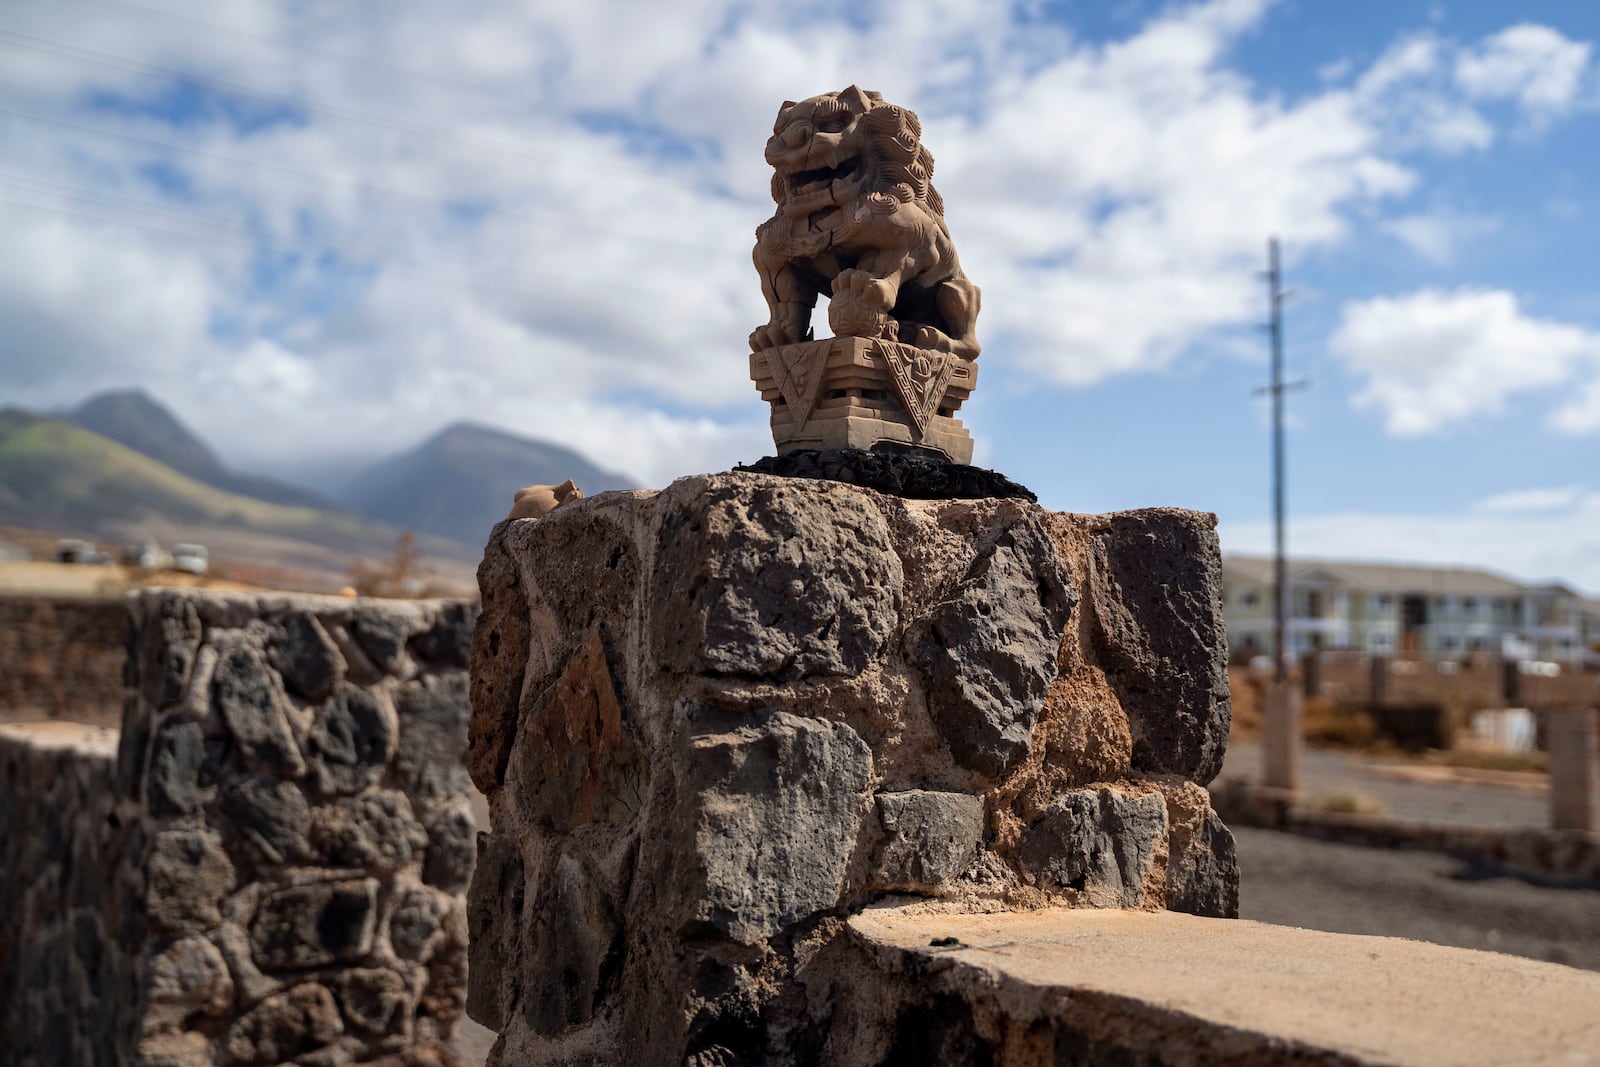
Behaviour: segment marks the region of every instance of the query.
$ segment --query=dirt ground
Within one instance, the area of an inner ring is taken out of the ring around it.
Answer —
[[[1384,850],[1323,842],[1268,830],[1239,828],[1235,831],[1241,866],[1241,918],[1333,932],[1404,937],[1451,946],[1496,951],[1600,971],[1600,890],[1541,888],[1508,876],[1486,877],[1461,862],[1435,853]]]

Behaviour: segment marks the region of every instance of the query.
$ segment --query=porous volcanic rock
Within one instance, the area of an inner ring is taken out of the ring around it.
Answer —
[[[917,499],[964,499],[1015,498],[1035,502],[1036,494],[995,471],[950,461],[941,454],[920,450],[823,449],[819,450],[800,450],[762,459],[736,470],[786,477],[828,480],[871,489],[889,495]]]
[[[1224,644],[1216,613],[1214,518],[1170,509],[1100,517],[1050,513],[1025,498],[906,499],[834,480],[741,472],[683,478],[661,492],[604,493],[495,528],[479,572],[483,606],[473,638],[469,766],[489,800],[494,830],[480,836],[466,914],[472,937],[468,1013],[502,1035],[490,1062],[816,1063],[827,1028],[827,966],[843,920],[891,892],[996,910],[1056,904],[1230,912],[1233,857],[1196,778],[1207,773],[1226,729],[1227,702],[1212,689]],[[408,944],[430,938],[426,908],[410,908]],[[1169,589],[1134,588],[1144,575],[1164,577]],[[1164,714],[1152,695],[1160,683],[1172,709]]]

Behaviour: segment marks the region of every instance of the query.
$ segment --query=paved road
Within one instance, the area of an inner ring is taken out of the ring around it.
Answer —
[[[1460,947],[1491,950],[1600,970],[1600,891],[1540,888],[1510,877],[1478,878],[1460,862],[1435,853],[1385,850],[1323,842],[1268,830],[1239,828],[1235,831],[1241,866],[1241,918],[1335,932],[1407,937]]]
[[[1382,803],[1387,815],[1396,818],[1481,826],[1548,826],[1548,795],[1538,775],[1500,776],[1520,781],[1519,788],[1450,779],[1447,768],[1428,768],[1408,760],[1378,758],[1360,754],[1313,748],[1305,751],[1302,788],[1311,804],[1342,793],[1361,793]],[[1221,776],[1261,780],[1261,753],[1257,743],[1231,740]],[[1430,774],[1439,776],[1437,781],[1420,780]]]

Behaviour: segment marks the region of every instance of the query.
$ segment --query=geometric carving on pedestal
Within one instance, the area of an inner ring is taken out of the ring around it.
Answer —
[[[814,358],[816,354],[812,345],[793,345],[776,349],[776,358],[769,360],[780,390],[797,429],[804,427],[815,406],[825,377],[825,351],[821,354],[824,358]]]
[[[938,410],[954,371],[954,357],[942,352],[916,349],[908,353],[897,346],[893,348],[879,341],[873,341],[874,350],[887,366],[902,403],[916,428],[919,441],[925,436],[931,418]]]
[[[869,449],[881,442],[935,450],[959,465],[971,463],[972,439],[955,415],[976,384],[976,364],[959,356],[895,341],[844,336],[763,348],[750,355],[751,376],[771,408],[771,427],[778,454],[815,449]]]

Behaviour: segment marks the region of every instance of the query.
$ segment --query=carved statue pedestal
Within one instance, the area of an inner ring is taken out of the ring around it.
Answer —
[[[871,448],[882,441],[937,450],[957,464],[970,464],[974,445],[965,427],[954,415],[976,384],[976,364],[950,354],[896,342],[846,336],[827,338],[766,349],[750,355],[751,377],[771,407],[771,426],[778,454],[810,449]]]

